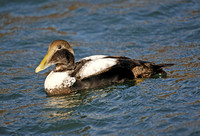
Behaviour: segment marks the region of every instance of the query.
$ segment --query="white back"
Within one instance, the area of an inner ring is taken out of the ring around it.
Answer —
[[[86,60],[91,60],[85,63],[77,74],[76,76],[80,77],[80,79],[86,78],[91,76],[94,75],[101,73],[107,69],[108,69],[113,66],[117,64],[117,59],[113,58],[104,58],[107,56],[101,55],[96,55],[92,56],[84,58]]]

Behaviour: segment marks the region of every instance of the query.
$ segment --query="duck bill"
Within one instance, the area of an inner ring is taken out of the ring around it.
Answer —
[[[47,68],[53,64],[49,64],[49,60],[50,60],[53,54],[53,53],[52,49],[50,52],[49,50],[39,65],[35,70],[35,73],[37,73]]]

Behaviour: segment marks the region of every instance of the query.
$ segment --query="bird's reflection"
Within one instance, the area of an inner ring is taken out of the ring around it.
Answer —
[[[135,85],[136,84],[144,81],[143,79],[140,79],[136,80],[130,81],[122,85],[123,84],[119,84],[111,86],[104,88],[89,90],[85,90],[81,92],[70,94],[71,95],[52,97],[47,97],[47,102],[45,105],[48,110],[48,116],[49,118],[53,118],[56,120],[67,119],[71,118],[79,113],[80,112],[76,111],[81,109],[80,106],[83,105],[91,104],[94,99],[100,99],[104,97],[109,93],[113,91],[117,90],[121,88],[122,89],[128,88]]]
[[[47,98],[47,103],[45,105],[48,110],[46,116],[47,114],[48,118],[53,118],[53,120],[55,120],[68,119],[72,117],[74,113],[72,112],[76,111],[77,107],[82,104],[83,104],[83,99],[80,93],[76,93],[68,95],[64,96],[50,97]]]
[[[53,108],[72,108],[77,106],[81,104],[82,102],[82,97],[80,93],[74,93],[69,95],[63,96],[58,96],[52,97],[48,97],[48,101],[47,106]]]

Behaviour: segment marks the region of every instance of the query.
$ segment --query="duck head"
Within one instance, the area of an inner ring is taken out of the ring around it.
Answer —
[[[57,41],[53,41],[49,46],[47,53],[39,65],[35,70],[36,74],[37,73],[53,65],[56,65],[56,68],[55,66],[54,71],[57,71],[70,70],[74,68],[74,52],[72,48],[67,41],[61,40],[55,40]]]

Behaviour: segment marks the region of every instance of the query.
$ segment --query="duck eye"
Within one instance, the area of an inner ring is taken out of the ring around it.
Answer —
[[[58,49],[61,49],[63,47],[60,45],[59,44]]]

